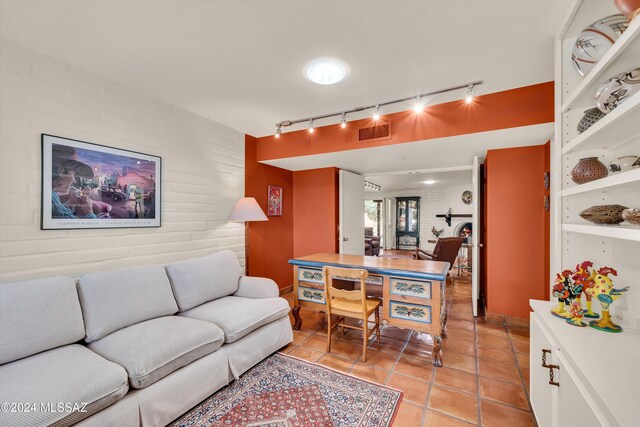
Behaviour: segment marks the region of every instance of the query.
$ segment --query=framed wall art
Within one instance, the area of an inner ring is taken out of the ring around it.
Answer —
[[[283,191],[282,187],[268,186],[268,209],[267,216],[282,216],[282,195]]]
[[[42,176],[41,229],[79,229],[159,227],[161,214],[161,157],[46,134],[42,134]]]

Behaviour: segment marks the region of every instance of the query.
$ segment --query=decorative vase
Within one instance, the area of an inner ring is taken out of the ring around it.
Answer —
[[[581,134],[598,121],[606,114],[602,112],[596,107],[594,107],[585,111],[583,117],[580,121],[577,126],[577,130],[579,134]]]
[[[640,0],[613,0],[618,10],[624,15],[631,21],[639,15],[640,15]]]
[[[601,85],[598,89],[595,95],[596,105],[601,112],[608,114],[633,95],[640,90],[640,67],[631,71],[618,74],[612,77]]]
[[[629,24],[627,17],[621,14],[616,14],[598,20],[582,30],[577,39],[573,49],[571,58],[578,73],[583,77],[587,75],[615,42],[618,38],[627,28]]]
[[[630,289],[627,287],[620,289],[613,288],[612,280],[607,276],[610,274],[617,276],[616,270],[608,267],[603,267],[593,273],[594,286],[587,291],[600,302],[602,310],[602,318],[599,320],[594,320],[589,323],[590,327],[603,331],[617,333],[622,331],[622,327],[614,323],[611,318],[609,310],[610,305],[621,296]]]
[[[622,217],[622,213],[627,207],[615,204],[617,205],[604,205],[594,206],[584,210],[578,215],[586,220],[596,224],[618,224],[624,221]]]
[[[623,210],[621,215],[624,220],[632,224],[639,225],[640,225],[640,208],[631,208]]]
[[[639,157],[634,155],[630,155],[624,156],[618,158],[610,163],[608,169],[612,172],[624,172],[640,166],[640,165],[637,165]]]
[[[606,177],[608,173],[607,167],[595,157],[582,158],[576,165],[571,172],[571,177],[574,182],[578,184],[582,184]]]

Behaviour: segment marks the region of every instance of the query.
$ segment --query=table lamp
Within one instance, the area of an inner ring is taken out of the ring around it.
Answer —
[[[267,221],[268,219],[254,197],[244,197],[237,201],[227,221],[228,222],[241,222],[245,223],[245,265],[246,275],[249,275],[249,235],[248,222],[253,221]]]

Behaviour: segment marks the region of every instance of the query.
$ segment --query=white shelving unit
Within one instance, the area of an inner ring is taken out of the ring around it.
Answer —
[[[551,251],[549,287],[553,286],[556,273],[569,269],[586,260],[592,261],[596,268],[607,266],[616,269],[619,275],[612,277],[615,288],[631,287],[623,297],[611,304],[612,320],[625,328],[621,334],[608,333],[589,328],[577,328],[547,314],[549,303],[531,303],[537,316],[532,316],[532,323],[551,325],[535,337],[532,328],[531,355],[531,399],[540,427],[566,425],[562,407],[567,405],[588,408],[589,418],[582,425],[628,426],[631,419],[640,420],[640,409],[632,392],[604,396],[619,390],[630,390],[637,386],[640,352],[640,226],[624,223],[617,225],[599,225],[588,222],[579,216],[581,211],[593,206],[612,204],[640,208],[640,169],[611,173],[605,178],[580,185],[571,180],[571,171],[581,158],[596,157],[606,165],[621,156],[640,155],[640,93],[635,94],[584,132],[578,135],[577,126],[585,111],[595,107],[595,94],[599,86],[614,75],[640,67],[640,19],[636,19],[586,77],[578,75],[571,60],[571,51],[581,30],[598,19],[618,13],[613,1],[573,0],[555,39],[555,136],[551,146]],[[541,367],[540,351],[550,344],[545,340],[558,341],[555,349],[565,384],[595,385],[591,387],[578,387],[580,393],[569,396],[561,384],[559,391],[544,378],[534,378],[534,370],[540,375],[549,370]],[[603,361],[609,358],[621,374],[609,376],[595,370],[589,348]],[[637,357],[615,357],[620,344]],[[547,401],[553,408],[547,410],[539,403]],[[599,302],[593,301],[593,311],[600,311]],[[634,372],[635,376],[622,373]]]

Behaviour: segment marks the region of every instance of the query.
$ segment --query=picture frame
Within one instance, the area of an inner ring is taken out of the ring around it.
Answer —
[[[283,187],[273,186],[268,186],[268,203],[267,216],[282,216],[282,209],[283,191]]]
[[[41,134],[41,230],[136,228],[161,227],[161,202],[162,158],[158,156],[62,137],[47,134]]]

